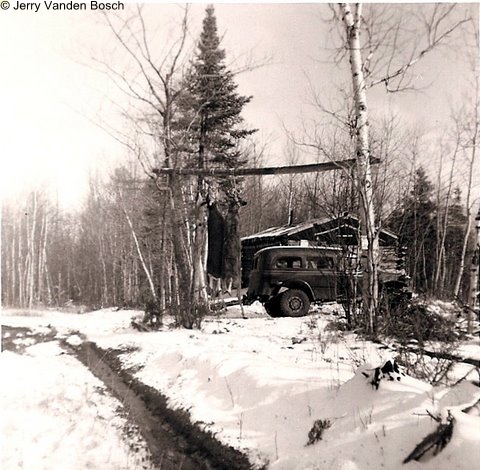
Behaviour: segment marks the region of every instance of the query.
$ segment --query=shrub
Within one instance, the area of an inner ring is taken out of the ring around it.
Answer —
[[[319,419],[314,422],[312,429],[308,432],[308,441],[306,446],[312,445],[321,440],[322,440],[323,434],[326,429],[330,428],[332,424],[330,420],[326,419],[325,420]]]
[[[391,310],[385,309],[379,320],[379,332],[389,337],[398,339],[401,346],[399,350],[398,361],[404,368],[406,373],[427,381],[434,385],[441,383],[448,383],[450,373],[457,360],[454,354],[461,335],[457,330],[454,321],[437,313],[429,312],[426,305],[419,301],[402,304]],[[424,346],[429,343],[430,352],[426,351]]]
[[[458,335],[455,330],[455,322],[435,313],[428,312],[426,305],[421,303],[411,302],[412,303],[401,304],[396,308],[389,310],[385,310],[379,320],[379,331],[387,336],[399,339],[403,344],[414,339],[422,346],[426,342],[431,341],[452,342],[458,339]]]

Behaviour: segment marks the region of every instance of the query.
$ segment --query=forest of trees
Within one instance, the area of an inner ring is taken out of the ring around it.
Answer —
[[[123,168],[116,171],[109,181],[92,180],[88,197],[81,210],[70,214],[60,210],[40,191],[32,192],[22,206],[4,204],[2,212],[2,303],[11,306],[63,305],[70,300],[93,307],[122,305],[142,307],[150,294],[149,281],[142,266],[144,261],[155,285],[159,287],[168,252],[162,239],[162,215],[158,192],[153,183],[131,169]],[[449,181],[438,188],[421,166],[403,175],[403,192],[399,193],[396,185],[385,183],[387,169],[376,168],[377,180],[391,189],[377,195],[383,202],[382,226],[398,234],[406,255],[406,266],[415,291],[447,299],[454,298],[457,276],[461,276],[460,296],[465,296],[468,288],[468,274],[475,241],[472,226],[466,252],[466,267],[461,271],[460,261],[467,219],[465,205],[458,187],[448,188]],[[247,203],[240,213],[241,235],[248,235],[269,227],[287,224],[293,212],[293,222],[300,222],[311,218],[337,216],[344,212],[357,213],[351,181],[340,171],[329,174],[297,175],[289,193],[289,177],[273,177],[266,181],[260,177],[250,177],[244,184],[243,196]]]
[[[134,157],[107,177],[91,176],[88,195],[81,208],[67,212],[41,188],[32,191],[23,201],[5,202],[2,207],[2,305],[23,307],[62,306],[69,302],[96,308],[111,306],[143,307],[152,298],[162,311],[173,310],[185,327],[195,326],[195,314],[207,305],[207,286],[205,269],[208,209],[214,202],[227,220],[239,212],[239,236],[248,235],[269,227],[320,217],[359,213],[358,179],[354,171],[336,170],[331,172],[267,177],[224,178],[204,176],[155,175],[152,168],[223,168],[258,167],[264,165],[268,142],[262,142],[242,120],[242,109],[253,98],[238,94],[234,74],[226,65],[226,55],[221,46],[213,7],[207,7],[201,34],[193,56],[188,56],[185,49],[187,10],[172,54],[160,63],[153,60],[147,42],[121,36],[126,26],[108,23],[117,42],[133,58],[145,87],[141,89],[120,72],[112,71],[112,78],[127,88],[131,96],[143,105],[129,116],[135,131],[128,138],[121,136]],[[478,165],[476,154],[478,143],[480,98],[478,76],[472,73],[472,89],[464,106],[453,113],[449,127],[437,142],[426,142],[397,118],[387,120],[370,117],[369,153],[382,161],[371,169],[376,228],[388,228],[398,235],[405,252],[405,266],[416,292],[447,299],[467,298],[470,265],[475,246],[474,219],[478,202],[471,193]],[[310,136],[291,136],[284,150],[284,160],[294,163],[299,149],[307,146],[316,150],[316,161],[349,159],[356,154],[351,115],[343,129],[338,129],[339,116],[335,116],[333,131],[319,142]],[[439,166],[434,169],[423,164],[434,154]],[[458,176],[461,172],[466,183],[459,187]]]

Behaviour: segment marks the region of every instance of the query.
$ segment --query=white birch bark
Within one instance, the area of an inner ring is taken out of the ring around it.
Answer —
[[[478,142],[480,130],[480,78],[477,73],[475,76],[475,88],[473,118],[473,125],[470,136],[468,136],[468,141],[467,145],[470,150],[469,168],[466,201],[466,209],[467,223],[464,231],[462,248],[458,271],[454,289],[454,296],[457,297],[460,292],[461,281],[465,267],[465,260],[469,237],[472,226],[472,190],[477,154],[479,142]],[[478,72],[479,67],[477,63],[476,70]]]
[[[194,238],[194,242],[192,248],[193,272],[193,295],[194,303],[199,306],[207,304],[208,300],[206,285],[206,276],[204,260],[207,244],[207,209],[205,193],[206,193],[206,184],[200,176],[198,184],[199,186],[196,201],[196,211],[195,222],[196,224]]]
[[[37,211],[37,195],[34,191],[32,195],[33,199],[32,221],[31,230],[29,233],[28,248],[28,256],[29,260],[28,269],[28,274],[27,278],[28,282],[28,308],[32,308],[33,304],[34,296],[35,292],[34,287],[35,289],[35,243],[36,227]]]
[[[157,301],[157,296],[156,292],[151,273],[147,266],[139,244],[137,236],[131,220],[127,212],[125,207],[122,207],[125,216],[131,232],[139,259],[142,267],[147,278],[151,294],[154,300]]]
[[[358,190],[360,198],[361,244],[361,262],[363,273],[363,292],[364,312],[368,319],[368,329],[373,332],[378,299],[378,277],[377,270],[378,248],[378,240],[375,228],[375,220],[372,178],[370,162],[368,113],[366,88],[363,70],[363,63],[361,51],[360,32],[362,4],[355,4],[353,11],[350,4],[344,3],[340,5],[342,13],[342,18],[346,28],[347,46],[349,53],[354,97],[356,124],[355,128],[356,138],[356,149],[358,184]]]
[[[439,213],[437,217],[438,221],[437,230],[438,244],[437,249],[436,272],[435,270],[434,286],[436,290],[440,288],[443,289],[444,285],[439,286],[441,275],[441,271],[445,264],[445,245],[448,222],[450,198],[452,190],[454,173],[459,143],[457,138],[456,147],[453,154],[448,183],[445,205],[445,212],[442,221]],[[441,174],[439,170],[439,179],[437,183],[438,189],[438,194],[440,194],[441,182],[440,178]],[[437,200],[437,207],[440,208],[440,198],[438,195]],[[440,168],[442,166],[440,160]]]

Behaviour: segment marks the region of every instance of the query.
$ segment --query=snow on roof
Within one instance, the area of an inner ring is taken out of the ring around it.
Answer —
[[[334,251],[338,252],[342,251],[342,248],[338,246],[311,246],[289,245],[286,246],[271,246],[263,248],[256,252],[256,256],[257,254],[266,252],[271,251],[276,251],[281,250],[282,252],[289,251],[295,251],[303,253],[308,252],[316,252],[323,251],[321,252],[330,251]]]
[[[327,234],[335,231],[341,228],[348,227],[346,228],[351,228],[357,231],[357,227],[347,223],[346,223],[335,227],[333,227],[323,231],[315,233],[315,236],[318,236]],[[394,239],[398,239],[398,236],[396,235],[392,232],[385,229],[380,229],[380,233],[388,237],[390,237]]]
[[[251,239],[272,237],[276,237],[289,236],[312,228],[316,225],[325,223],[331,220],[330,218],[319,218],[317,219],[312,219],[308,221],[301,223],[293,225],[286,225],[278,227],[273,227],[257,233],[248,236],[242,237],[242,241]]]
[[[277,227],[272,227],[260,232],[248,236],[242,237],[241,241],[252,240],[259,238],[272,238],[289,237],[296,234],[322,225],[335,220],[335,218],[327,217],[319,218],[308,220],[308,221],[293,225],[285,225]],[[357,228],[347,222],[338,226],[322,231],[315,233],[315,236],[331,232],[341,227],[351,227],[355,229]],[[392,232],[383,228],[379,232],[385,236],[396,240],[399,238]],[[348,215],[343,217],[344,218],[358,221],[358,217],[352,215]]]

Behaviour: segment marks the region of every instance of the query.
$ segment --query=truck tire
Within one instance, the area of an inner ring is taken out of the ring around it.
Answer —
[[[304,316],[308,313],[310,306],[310,300],[308,296],[304,291],[297,289],[289,289],[283,293],[280,298],[280,309],[281,313],[285,316],[294,317],[300,317]]]
[[[264,303],[264,307],[266,311],[269,316],[274,318],[279,317],[281,316],[279,298],[278,296],[277,296]]]

